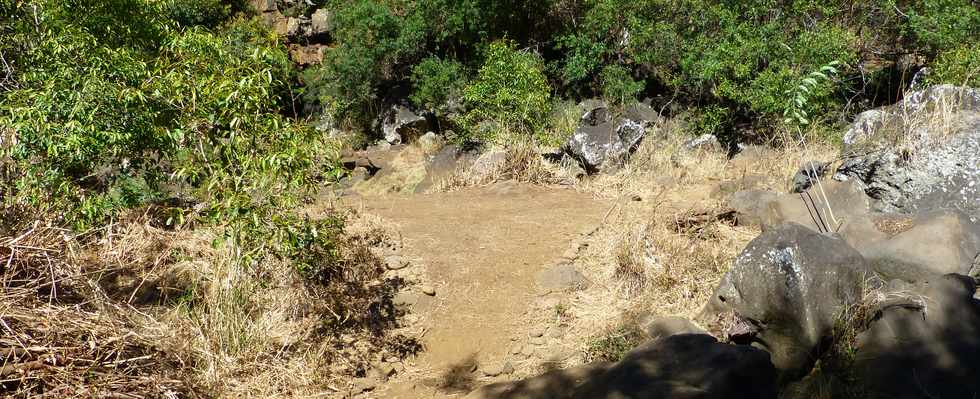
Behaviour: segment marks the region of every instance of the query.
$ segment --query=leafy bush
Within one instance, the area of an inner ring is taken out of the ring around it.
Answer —
[[[413,103],[418,107],[425,109],[437,111],[443,111],[449,101],[458,100],[466,83],[464,68],[460,63],[450,60],[442,60],[434,57],[430,57],[423,60],[413,68],[412,74],[413,92],[410,97]]]
[[[946,83],[958,85],[964,85],[972,87],[980,87],[980,44],[975,44],[971,46],[965,45],[957,48],[942,52],[932,66],[932,70],[928,79],[932,83]]]
[[[611,65],[605,67],[601,73],[602,91],[604,97],[615,104],[624,105],[634,101],[639,93],[643,88],[643,82],[635,81],[627,68],[617,65]]]
[[[333,16],[334,29],[332,33],[338,45],[325,51],[322,66],[305,71],[303,79],[308,89],[305,95],[307,101],[321,105],[328,104],[343,118],[356,125],[367,126],[376,115],[379,86],[386,80],[391,79],[397,61],[412,47],[407,47],[399,40],[403,27],[403,20],[397,17],[387,5],[372,0],[357,0],[337,9]]]
[[[975,43],[980,41],[980,9],[974,0],[923,0],[916,3],[906,11],[908,15],[907,29],[914,40],[925,53],[936,54],[945,49],[950,49],[966,43]]]
[[[713,105],[702,108],[696,109],[689,118],[685,129],[690,135],[695,136],[706,134],[712,134],[718,137],[727,138],[728,134],[732,128],[733,121],[730,109],[716,105]]]
[[[239,19],[217,33],[196,28],[176,29],[165,19],[152,17],[162,12],[157,2],[133,4],[145,12],[138,22],[157,24],[139,29],[161,35],[140,33],[127,39],[101,36],[110,26],[92,33],[90,23],[118,15],[119,10],[93,7],[83,9],[94,13],[76,22],[74,5],[54,2],[39,9],[46,24],[34,43],[20,55],[18,88],[2,93],[0,103],[11,112],[0,115],[0,124],[13,129],[16,138],[5,142],[3,152],[13,163],[7,179],[7,205],[24,206],[43,214],[57,215],[80,230],[101,224],[124,209],[149,204],[163,205],[178,222],[190,213],[223,223],[241,219],[251,221],[296,202],[304,187],[309,187],[331,154],[312,129],[284,118],[278,110],[292,72],[288,57],[273,35],[257,23]],[[186,208],[188,204],[199,204],[194,213]]]
[[[173,20],[181,26],[194,26],[215,27],[227,19],[231,14],[231,6],[226,4],[221,0],[168,0],[165,4],[165,10],[169,18]]]
[[[479,136],[487,134],[478,132],[478,125],[483,122],[494,122],[506,129],[530,134],[541,128],[546,116],[550,111],[550,89],[543,71],[544,67],[542,59],[537,54],[524,50],[517,50],[513,43],[499,41],[490,44],[485,51],[485,60],[475,80],[464,89],[463,97],[467,112],[463,117],[462,124],[468,131]]]

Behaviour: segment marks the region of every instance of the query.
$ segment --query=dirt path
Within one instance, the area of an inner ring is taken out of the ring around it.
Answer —
[[[373,395],[377,397],[396,398],[458,397],[460,392],[438,388],[451,380],[452,368],[469,368],[474,361],[482,367],[505,362],[514,337],[526,337],[529,322],[528,307],[540,293],[535,282],[538,272],[560,257],[574,239],[596,227],[610,205],[594,199],[589,195],[566,189],[552,189],[506,182],[489,187],[437,194],[358,198],[350,204],[394,224],[403,237],[406,254],[424,264],[428,281],[437,291],[434,302],[420,312],[426,350],[417,357],[406,372]]]

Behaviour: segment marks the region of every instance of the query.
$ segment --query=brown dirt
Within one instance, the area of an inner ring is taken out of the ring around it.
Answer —
[[[456,397],[483,383],[472,379],[482,373],[468,373],[474,361],[480,368],[505,361],[514,338],[525,337],[533,317],[530,307],[540,293],[535,284],[537,273],[560,257],[573,240],[595,229],[611,205],[570,189],[549,188],[504,181],[488,187],[469,188],[449,193],[379,197],[356,197],[346,200],[347,204],[396,225],[404,240],[406,254],[425,267],[424,279],[437,291],[434,303],[418,311],[425,350],[409,362],[407,371],[367,397],[407,398]]]

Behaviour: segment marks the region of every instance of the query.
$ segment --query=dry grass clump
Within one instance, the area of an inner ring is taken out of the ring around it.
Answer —
[[[35,223],[17,235],[2,238],[3,290],[0,296],[0,327],[3,331],[0,340],[0,354],[4,359],[0,372],[0,394],[11,397],[137,397],[195,397],[195,392],[183,369],[187,358],[180,353],[163,350],[159,342],[166,339],[142,327],[153,320],[128,304],[110,301],[97,282],[99,276],[111,271],[115,267],[109,263],[100,268],[83,267],[71,259],[81,248],[77,237],[64,230]]]
[[[873,127],[872,135],[868,140],[858,143],[855,149],[874,150],[885,148],[894,148],[912,158],[920,149],[932,146],[943,146],[954,134],[973,122],[973,112],[964,112],[964,104],[970,101],[966,97],[971,93],[968,88],[934,87],[921,92],[914,92],[897,104],[883,109],[877,114],[877,120],[869,121]]]
[[[351,229],[339,235],[330,251],[332,258],[330,281],[317,281],[299,272],[288,260],[272,254],[247,253],[218,228],[177,231],[160,229],[140,217],[80,236],[69,231],[35,224],[21,233],[1,238],[4,289],[0,297],[0,354],[5,355],[0,393],[17,397],[35,397],[39,395],[97,397],[117,395],[121,397],[283,397],[329,395],[344,391],[351,376],[363,375],[379,356],[403,356],[419,349],[413,340],[390,333],[399,321],[391,299],[405,281],[384,276],[384,267],[371,249],[391,238],[379,225],[358,222],[356,215],[346,215]]]
[[[550,162],[542,157],[535,145],[525,140],[516,140],[504,148],[489,150],[482,155],[471,165],[467,165],[458,169],[449,177],[437,186],[437,191],[451,191],[469,187],[485,186],[500,181],[513,179],[520,182],[544,185],[566,185],[573,184],[576,179],[570,170],[571,164],[555,164]]]
[[[750,146],[730,160],[726,152],[710,148],[685,149],[684,143],[691,138],[684,128],[683,122],[675,118],[664,121],[650,129],[646,137],[624,166],[617,173],[599,175],[582,182],[581,188],[607,198],[625,198],[636,196],[672,200],[708,185],[714,186],[723,181],[739,182],[748,178],[757,180],[757,188],[784,191],[790,187],[790,178],[806,160],[813,159],[834,160],[837,156],[837,150],[832,144],[821,142],[810,143],[809,151],[799,146]]]

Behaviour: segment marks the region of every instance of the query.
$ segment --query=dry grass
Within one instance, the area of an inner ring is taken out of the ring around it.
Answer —
[[[923,94],[907,98],[895,105],[883,109],[885,113],[879,121],[880,125],[875,131],[872,138],[866,142],[860,143],[857,147],[867,149],[896,148],[911,159],[920,149],[931,146],[941,146],[952,136],[970,122],[970,112],[961,112],[966,88],[962,87],[951,93],[930,98]]]
[[[486,186],[500,181],[513,179],[521,182],[545,185],[567,185],[574,184],[575,178],[571,171],[571,165],[566,164],[556,165],[542,158],[535,145],[524,139],[515,139],[507,147],[487,151],[471,165],[465,165],[456,171],[437,186],[436,191],[451,191],[469,187]]]
[[[760,233],[758,228],[733,225],[730,211],[726,207],[727,194],[718,188],[729,183],[737,189],[754,188],[787,191],[789,179],[805,159],[828,159],[837,153],[830,145],[812,146],[810,154],[799,148],[754,148],[732,159],[719,152],[708,150],[682,150],[684,136],[676,122],[669,121],[654,130],[622,169],[614,174],[597,176],[580,184],[579,188],[616,202],[601,227],[589,237],[575,264],[593,284],[589,289],[575,293],[565,312],[576,320],[569,332],[569,340],[580,342],[579,347],[588,349],[598,339],[594,332],[615,330],[631,320],[647,315],[694,317],[706,303],[733,260],[749,241]]]
[[[118,394],[132,394],[125,397],[193,397],[195,391],[182,369],[187,359],[181,353],[162,350],[159,341],[168,339],[142,327],[155,321],[128,304],[109,300],[108,295],[97,282],[98,278],[113,272],[115,265],[105,264],[98,268],[86,267],[71,260],[81,249],[79,241],[67,231],[35,223],[16,235],[3,238],[3,291],[0,297],[0,324],[3,330],[0,347],[4,360],[0,373],[0,394],[11,397],[111,397]]]
[[[376,273],[381,261],[372,255],[371,246],[386,245],[392,236],[381,226],[349,215],[347,233],[339,239],[339,256],[345,264],[347,297],[339,296],[328,287],[313,287],[284,261],[269,257],[258,263],[248,263],[237,244],[221,239],[218,229],[171,231],[157,228],[138,217],[83,235],[37,224],[1,239],[4,289],[0,297],[0,354],[4,354],[0,394],[15,397],[212,397],[298,397],[343,395],[352,376],[362,375],[378,357],[403,356],[419,349],[416,344],[388,332],[398,323],[389,297],[404,283]]]

